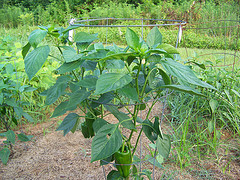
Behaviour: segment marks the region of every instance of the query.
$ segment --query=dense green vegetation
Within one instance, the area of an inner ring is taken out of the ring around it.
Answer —
[[[0,52],[1,56],[0,63],[0,119],[0,132],[9,132],[0,134],[6,137],[5,148],[1,150],[0,155],[9,156],[11,147],[15,144],[15,133],[10,130],[19,127],[23,123],[37,123],[45,120],[47,112],[51,113],[44,96],[47,95],[45,89],[53,88],[59,75],[59,66],[66,60],[58,50],[59,40],[66,43],[65,39],[52,38],[49,32],[55,28],[50,29],[44,40],[40,42],[35,39],[39,46],[51,45],[51,52],[42,67],[30,81],[25,71],[24,60],[27,52],[21,54],[22,47],[29,41],[28,36],[34,29],[38,29],[37,25],[57,24],[67,27],[69,19],[73,17],[100,17],[151,18],[178,19],[185,20],[191,23],[185,26],[181,43],[178,45],[181,58],[174,59],[195,71],[197,77],[215,87],[218,91],[205,88],[197,88],[205,97],[201,97],[193,94],[182,93],[176,90],[171,93],[166,102],[170,114],[164,114],[171,128],[168,133],[171,134],[172,149],[170,159],[181,168],[188,168],[197,161],[204,160],[207,153],[226,174],[227,164],[222,164],[222,157],[232,150],[239,152],[239,146],[231,144],[231,140],[236,139],[239,143],[240,129],[240,75],[239,52],[240,48],[239,31],[239,23],[235,21],[220,21],[212,23],[204,23],[202,22],[227,19],[235,20],[239,19],[239,1],[215,0],[198,1],[194,4],[191,0],[141,1],[104,1],[89,1],[65,0],[60,1],[50,0],[39,1],[9,0],[4,0],[0,12],[0,21],[2,26],[0,30]],[[98,33],[98,37],[95,42],[108,42],[111,46],[113,42],[119,46],[117,50],[121,51],[128,43],[125,38],[127,28],[108,28],[106,38],[106,28],[79,28],[75,30],[75,35],[82,31],[92,34]],[[178,31],[178,27],[159,28],[163,36],[162,43],[168,43],[175,47]],[[63,94],[64,95],[51,105],[55,107],[65,101],[70,94]],[[107,49],[105,44],[96,44],[88,50],[93,52],[103,48]],[[30,140],[31,136],[21,135],[17,139],[25,141]],[[146,40],[151,28],[144,28],[143,37]],[[239,156],[225,157],[229,162],[239,160]],[[69,75],[75,81],[75,76],[73,72],[62,72],[62,76]],[[138,24],[137,20],[130,22],[112,22],[115,23],[123,23]],[[140,36],[141,28],[132,28]],[[176,83],[183,83],[172,77],[171,82]],[[228,139],[224,137],[226,133],[231,135]],[[189,29],[191,28],[208,28],[206,29]],[[1,160],[6,164],[7,158]],[[119,102],[116,97],[113,103]],[[224,28],[210,28],[212,27],[226,27]],[[82,53],[88,56],[87,51]],[[123,73],[128,70],[122,69]],[[107,23],[101,20],[102,24]],[[26,45],[24,49],[29,49]],[[128,102],[126,97],[124,101]]]
[[[189,48],[193,47],[198,48],[227,49],[239,49],[240,45],[240,41],[238,37],[237,28],[227,28],[236,26],[240,23],[236,21],[218,21],[221,20],[238,20],[240,16],[239,2],[235,1],[218,0],[212,1],[194,1],[190,0],[172,1],[123,1],[119,2],[113,1],[87,1],[67,0],[57,1],[53,0],[37,1],[37,4],[34,0],[28,1],[21,0],[23,1],[4,0],[0,12],[0,23],[3,28],[22,28],[27,29],[34,25],[42,25],[55,24],[67,26],[70,19],[73,18],[108,17],[125,18],[136,18],[167,19],[184,20],[191,24],[191,26],[184,27],[184,35],[185,42],[180,44],[180,46]],[[113,42],[120,44],[126,44],[125,40],[118,34],[124,34],[125,29],[109,28],[108,31],[108,42]],[[163,29],[162,32],[170,44],[174,45],[176,42],[176,34],[179,32],[177,26],[175,30],[171,28],[173,32],[169,33],[167,28]],[[83,30],[90,32],[97,31],[101,42],[104,42],[106,38],[106,28],[92,28]],[[138,21],[112,21],[111,24],[142,24]],[[165,23],[163,22],[159,22],[145,21],[144,24],[157,23]],[[98,24],[106,24],[106,21],[97,21]],[[145,37],[151,29],[147,29],[144,33]],[[206,23],[206,22],[219,20],[216,22]],[[194,29],[196,28],[203,28],[205,29]],[[208,28],[207,32],[205,28]]]
[[[173,19],[184,20],[190,23],[198,23],[222,19],[235,20],[239,19],[239,1],[229,0],[208,0],[204,1],[198,0],[199,1],[187,0],[153,0],[131,1],[124,0],[120,1],[92,1],[70,0],[60,0],[62,1],[50,0],[37,1],[35,0],[3,0],[0,9],[0,24],[5,27],[17,27],[20,25],[45,25],[54,23],[62,25],[66,23],[70,18],[95,17],[137,18],[167,19]]]

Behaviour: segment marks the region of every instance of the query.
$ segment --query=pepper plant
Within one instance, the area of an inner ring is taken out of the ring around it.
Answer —
[[[55,84],[47,90],[41,93],[46,96],[46,105],[50,105],[54,103],[61,97],[62,102],[55,108],[52,117],[60,116],[69,111],[74,111],[77,107],[82,110],[83,114],[77,114],[72,112],[67,115],[56,130],[63,130],[64,136],[70,131],[74,133],[81,123],[81,119],[85,118],[85,120],[81,125],[81,129],[85,138],[93,137],[92,142],[91,162],[100,160],[102,165],[115,160],[117,170],[111,171],[108,175],[108,179],[127,179],[131,176],[138,177],[145,173],[141,172],[137,172],[136,167],[132,165],[140,137],[144,133],[149,140],[154,143],[157,150],[157,154],[166,159],[169,155],[171,144],[169,136],[162,133],[159,120],[159,117],[149,118],[153,107],[159,99],[159,97],[163,96],[167,88],[193,94],[202,95],[193,87],[197,86],[209,89],[214,89],[212,86],[198,79],[190,68],[176,61],[174,57],[178,53],[176,49],[170,45],[162,43],[162,36],[157,27],[154,27],[147,36],[146,41],[141,38],[131,29],[127,28],[126,34],[127,48],[121,48],[114,44],[111,46],[105,46],[101,43],[93,43],[98,39],[96,34],[89,34],[85,32],[79,32],[75,34],[73,43],[68,40],[68,31],[77,27],[57,28],[53,26],[48,26],[35,30],[30,34],[28,43],[24,46],[22,51],[24,58],[26,72],[30,81],[45,62],[49,56],[54,57],[50,52],[56,48],[59,52],[59,56],[55,58],[61,65],[56,70],[58,77]],[[47,35],[56,38],[54,48],[47,45],[42,41]],[[113,124],[105,120],[106,110],[115,116],[118,122]],[[145,119],[141,119],[139,112],[146,109],[148,111]],[[119,107],[124,107],[127,113],[120,111]],[[135,143],[132,137],[137,135],[137,139]],[[132,104],[133,109],[129,108],[128,104]],[[152,102],[147,104],[148,100]]]

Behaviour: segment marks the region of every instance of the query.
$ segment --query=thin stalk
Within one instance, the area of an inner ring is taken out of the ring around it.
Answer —
[[[137,107],[135,105],[134,107],[134,110],[133,117],[135,123],[136,117]],[[128,141],[129,143],[131,139],[133,134],[134,130],[131,130],[130,136],[129,136]],[[135,128],[136,126],[134,122]]]
[[[133,156],[135,152],[139,141],[143,130],[143,128],[142,128],[139,133],[135,146],[133,150],[132,155]]]
[[[149,117],[152,110],[152,109],[156,103],[158,101],[153,101],[152,105],[151,106],[148,111],[146,118],[147,120],[148,118]]]

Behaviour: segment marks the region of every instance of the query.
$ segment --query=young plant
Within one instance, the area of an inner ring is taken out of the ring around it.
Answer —
[[[149,140],[156,146],[157,154],[166,159],[169,155],[171,144],[169,136],[162,133],[159,118],[157,117],[150,119],[151,110],[158,100],[160,96],[164,95],[167,88],[198,95],[203,95],[192,87],[197,86],[214,89],[212,86],[198,79],[190,68],[179,63],[174,59],[174,54],[178,54],[177,50],[170,45],[162,43],[162,36],[157,27],[153,28],[148,35],[146,41],[138,37],[134,31],[128,28],[126,32],[126,39],[128,46],[124,49],[114,45],[105,47],[102,43],[93,43],[97,38],[97,34],[90,34],[83,32],[76,33],[74,37],[74,42],[69,42],[68,37],[68,31],[77,27],[68,27],[67,29],[50,27],[41,27],[30,34],[28,43],[23,49],[25,69],[30,81],[45,62],[50,54],[50,47],[41,43],[45,36],[49,35],[58,39],[55,47],[59,50],[60,55],[57,59],[60,61],[61,65],[57,70],[59,76],[55,84],[42,94],[46,96],[46,104],[50,105],[56,102],[59,97],[63,96],[65,100],[56,107],[53,113],[52,117],[60,116],[79,107],[86,116],[82,116],[75,113],[69,113],[64,119],[57,130],[63,130],[65,136],[69,132],[75,132],[80,122],[80,117],[85,117],[85,122],[81,125],[83,134],[85,138],[93,137],[92,143],[91,162],[100,161],[106,164],[106,162],[115,161],[118,171],[114,170],[108,174],[108,179],[127,179],[131,176],[142,175],[144,172],[136,173],[136,167],[132,165],[140,137],[144,133]],[[119,123],[112,124],[105,120],[105,110],[114,115]],[[143,110],[147,110],[147,115],[144,120],[138,115]],[[170,75],[178,79],[177,83],[173,84]],[[122,107],[126,109],[127,113],[120,112],[118,107]],[[132,141],[134,133],[138,137],[136,141]],[[132,103],[133,109],[129,109],[129,102]],[[146,104],[151,98],[151,105]],[[68,43],[68,46],[61,44]],[[146,170],[147,177],[150,177]],[[32,46],[33,50],[29,51]],[[140,128],[139,132],[136,128]],[[132,175],[130,173],[132,168]],[[124,98],[127,102],[123,101]]]

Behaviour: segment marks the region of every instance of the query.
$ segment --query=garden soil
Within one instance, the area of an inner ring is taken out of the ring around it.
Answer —
[[[105,180],[104,171],[106,174],[115,168],[111,165],[100,166],[99,161],[91,163],[91,143],[92,139],[85,139],[80,131],[76,131],[75,133],[68,133],[65,137],[61,131],[54,131],[64,117],[64,116],[52,119],[34,126],[26,125],[22,128],[25,133],[34,135],[33,141],[24,143],[20,142],[15,145],[9,161],[7,165],[0,164],[0,180],[63,180],[67,179],[76,180]],[[204,179],[208,178],[213,179],[240,179],[240,166],[239,162],[233,161],[228,165],[232,167],[225,170],[232,169],[229,172],[224,174],[220,167],[211,161],[196,161],[192,167],[181,170],[176,165],[176,161],[172,160],[176,155],[173,148],[168,159],[163,165],[164,169],[155,167],[154,172],[154,179]],[[143,134],[141,140],[141,145],[138,149],[137,153],[140,154],[140,149],[143,156],[148,153],[147,146],[150,143]],[[162,105],[157,103],[152,112],[152,117],[155,115],[161,116]],[[148,169],[153,172],[153,165],[149,163],[145,162],[141,164],[141,168]],[[165,133],[172,133],[167,123],[163,121],[162,128]],[[114,123],[116,120],[111,114],[105,117],[109,122]],[[141,115],[144,119],[146,113],[142,111]],[[135,140],[138,136],[134,136]]]

